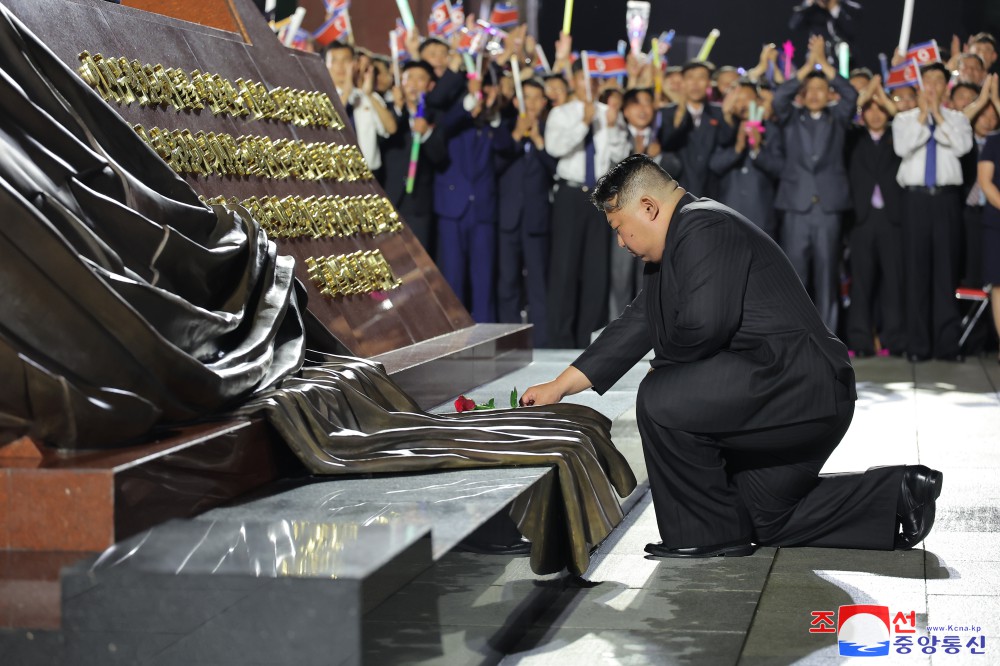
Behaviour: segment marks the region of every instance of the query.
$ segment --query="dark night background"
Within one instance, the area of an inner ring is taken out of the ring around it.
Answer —
[[[794,0],[723,1],[719,0],[653,0],[650,22],[650,33],[674,29],[678,35],[705,36],[712,27],[719,28],[721,35],[709,58],[718,65],[730,64],[750,67],[757,62],[762,44],[769,41],[779,43],[791,37],[787,26]],[[953,33],[964,39],[973,32],[987,30],[1000,37],[1000,0],[915,0],[911,44],[936,38],[943,48],[948,48]],[[863,64],[877,70],[879,51],[890,54],[898,41],[904,0],[861,0],[863,10],[853,53],[855,64]],[[615,50],[618,40],[625,38],[624,23],[626,0],[575,0],[573,23],[574,49]],[[561,27],[564,4],[562,0],[540,0],[539,39],[549,53]],[[802,52],[796,39],[796,62]]]

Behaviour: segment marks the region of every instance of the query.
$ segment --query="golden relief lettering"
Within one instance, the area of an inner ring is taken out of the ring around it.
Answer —
[[[177,111],[197,111],[207,107],[214,115],[227,115],[239,118],[250,117],[255,120],[268,120],[302,126],[312,126],[340,130],[346,127],[329,96],[321,91],[308,91],[279,87],[270,90],[262,83],[237,79],[232,82],[217,74],[204,73],[197,69],[187,73],[177,68],[167,68],[160,64],[151,65],[124,58],[111,58],[83,51],[79,54],[80,66],[77,73],[107,101],[122,105],[137,103],[144,106],[171,106]]]

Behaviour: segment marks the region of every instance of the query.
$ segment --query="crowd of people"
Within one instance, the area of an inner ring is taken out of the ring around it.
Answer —
[[[629,54],[625,76],[596,78],[573,53],[572,36],[561,34],[551,66],[539,61],[539,51],[523,25],[509,30],[499,49],[478,57],[460,53],[457,41],[406,35],[407,60],[400,63],[338,41],[324,49],[327,66],[355,129],[362,152],[393,203],[477,322],[532,322],[537,347],[582,348],[637,295],[643,269],[640,261],[619,248],[604,216],[589,200],[598,179],[629,154],[647,154],[696,196],[711,197],[743,214],[775,240],[790,260],[828,328],[842,337],[856,356],[899,354],[916,361],[932,358],[960,360],[961,313],[954,288],[992,285],[994,321],[1000,326],[1000,140],[1000,91],[996,74],[997,42],[988,32],[953,40],[946,61],[923,65],[917,85],[886,90],[882,76],[865,67],[854,67],[845,79],[832,64],[828,39],[814,34],[801,64],[786,81],[775,44],[764,45],[757,62],[746,68],[695,60],[658,67],[644,54]],[[420,144],[415,178],[406,184],[414,140]]]

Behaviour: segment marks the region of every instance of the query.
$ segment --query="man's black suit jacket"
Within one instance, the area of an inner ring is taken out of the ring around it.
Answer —
[[[860,127],[851,130],[847,140],[848,160],[848,175],[854,211],[854,224],[864,224],[870,215],[872,208],[871,200],[876,184],[879,186],[884,203],[884,211],[891,223],[898,226],[901,220],[902,210],[902,189],[895,178],[902,159],[894,153],[891,128],[887,127],[878,144],[873,140],[867,128]]]
[[[678,105],[672,104],[661,110],[659,140],[664,153],[675,153],[681,164],[680,175],[672,173],[685,189],[699,196],[716,195],[717,181],[709,169],[709,159],[717,146],[730,144],[734,141],[736,128],[726,123],[721,106],[706,102],[699,127],[695,127],[693,118],[689,111],[685,114],[680,126],[674,127],[673,122]]]
[[[404,107],[401,111],[395,111],[398,127],[396,133],[381,142],[384,172],[384,189],[388,197],[397,208],[401,206],[406,195],[405,188],[408,172],[413,138],[408,110]],[[435,128],[421,146],[413,191],[410,195],[409,210],[422,215],[431,215],[433,211],[433,184],[435,171],[444,167],[448,162],[446,139],[443,130]],[[429,120],[434,121],[433,116],[428,116]]]
[[[657,386],[668,387],[660,396],[640,396],[640,410],[655,401],[655,420],[665,427],[695,432],[723,433],[778,426],[832,416],[836,413],[835,385],[839,380],[856,400],[854,374],[845,345],[825,328],[794,270],[778,246],[767,235],[739,213],[716,202],[685,194],[671,218],[662,262],[645,267],[643,289],[632,304],[572,364],[589,378],[598,394],[607,391],[652,348],[655,352],[653,373],[667,373],[669,381],[658,378]]]

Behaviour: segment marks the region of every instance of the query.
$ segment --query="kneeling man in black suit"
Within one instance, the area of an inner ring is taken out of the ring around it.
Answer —
[[[603,394],[652,348],[656,354],[638,392],[637,415],[661,542],[645,547],[653,555],[669,557],[738,556],[752,554],[754,545],[879,549],[912,548],[931,531],[943,474],[923,466],[879,467],[862,473],[819,475],[820,469],[841,440],[852,420],[856,395],[854,374],[845,345],[825,327],[792,267],[780,248],[761,230],[737,212],[714,201],[690,195],[647,156],[628,156],[602,178],[591,197],[617,233],[618,245],[645,261],[642,292],[557,379],[529,388],[522,397],[523,404],[548,404],[591,387]]]

